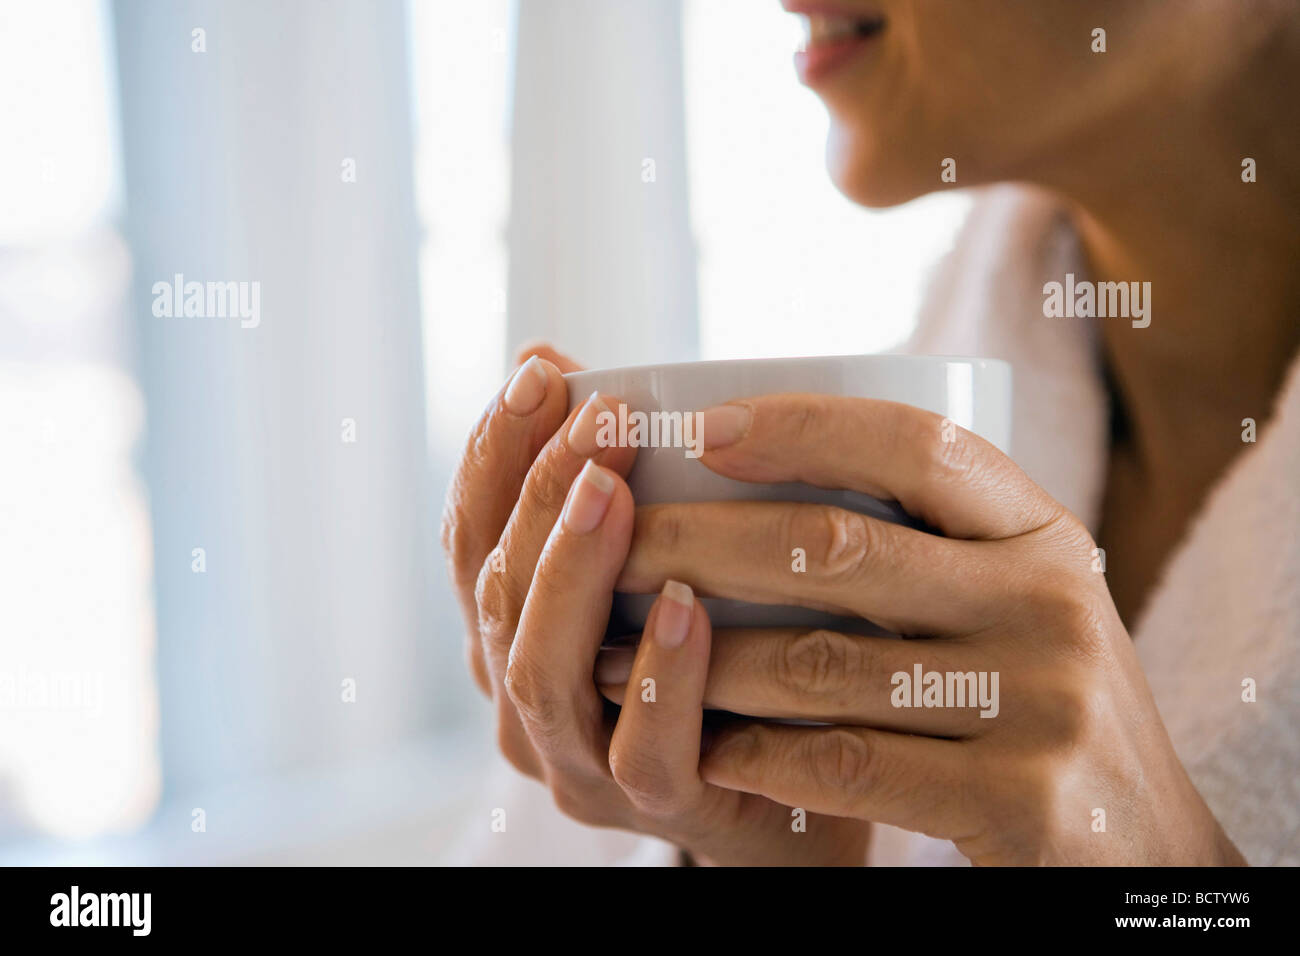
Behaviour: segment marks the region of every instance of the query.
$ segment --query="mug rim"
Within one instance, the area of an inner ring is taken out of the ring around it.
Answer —
[[[929,365],[963,363],[982,368],[1000,368],[1010,372],[1011,363],[1003,359],[974,356],[950,355],[921,355],[902,353],[863,353],[852,354],[720,359],[603,367],[564,373],[563,378],[567,381],[586,375],[620,373],[658,373],[688,368],[712,368],[743,365],[754,366],[773,366],[792,363],[864,362],[885,361]]]

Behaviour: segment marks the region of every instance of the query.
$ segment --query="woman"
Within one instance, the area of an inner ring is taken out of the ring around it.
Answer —
[[[576,366],[550,349],[535,349],[478,422],[449,495],[443,538],[468,623],[474,678],[495,703],[501,749],[519,770],[546,783],[561,811],[583,822],[661,837],[701,864],[911,862],[1161,864],[1300,863],[1300,620],[1297,479],[1300,474],[1300,162],[1290,91],[1300,88],[1300,8],[1286,0],[1112,0],[1084,5],[1062,0],[786,0],[811,26],[796,67],[830,112],[829,171],[846,196],[866,206],[893,205],[941,188],[989,185],[934,291],[911,349],[1009,358],[1017,368],[1016,465],[972,434],[939,443],[933,415],[883,403],[802,395],[743,397],[705,413],[703,465],[745,481],[803,480],[893,498],[942,534],[926,534],[811,505],[698,504],[637,509],[623,480],[634,451],[594,445],[595,401],[568,415],[561,373]],[[693,593],[840,608],[924,641],[771,631],[714,632]],[[890,707],[891,673],[935,669],[1000,673],[1001,714]],[[1138,282],[1144,316],[1048,318],[1047,283]],[[661,593],[635,656],[597,653],[613,589]],[[649,675],[673,692],[646,706],[634,691],[619,712],[604,707]],[[811,556],[806,575],[777,574],[775,558],[798,544]],[[701,718],[708,711],[820,721],[824,727]]]

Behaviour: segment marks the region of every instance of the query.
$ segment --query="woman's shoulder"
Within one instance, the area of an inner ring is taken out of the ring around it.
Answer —
[[[1134,632],[1136,646],[1171,738],[1190,775],[1231,837],[1252,863],[1300,865],[1300,739],[1294,731],[1300,723],[1300,493],[1300,360],[1294,360],[1269,422],[1260,429],[1247,417],[1240,422],[1244,450],[1217,485],[1169,563]]]
[[[977,189],[969,217],[929,284],[913,335],[898,351],[913,354],[969,355],[1006,360],[1013,368],[1013,417],[1011,458],[1038,484],[1095,531],[1104,478],[1108,432],[1109,407],[1091,327],[1085,322],[1043,316],[1044,284],[1087,268],[1074,226],[1059,203],[1043,191],[1028,186],[998,185]]]

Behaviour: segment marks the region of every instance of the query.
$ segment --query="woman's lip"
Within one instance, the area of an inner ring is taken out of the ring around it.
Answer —
[[[879,33],[862,36],[852,36],[830,42],[822,42],[794,54],[794,65],[800,81],[808,86],[813,87],[853,59],[877,40]]]
[[[877,9],[863,9],[862,5],[851,0],[824,0],[781,0],[781,4],[786,13],[799,14],[821,14],[851,16],[857,19],[878,19],[881,15]]]

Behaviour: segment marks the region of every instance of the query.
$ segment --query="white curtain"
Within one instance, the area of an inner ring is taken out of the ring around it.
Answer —
[[[676,0],[526,0],[518,4],[512,151],[508,344],[512,348],[529,339],[549,338],[592,367],[693,359],[698,350],[695,250],[689,226],[680,3]]]
[[[119,0],[115,5],[129,236],[136,263],[133,303],[148,421],[143,470],[150,488],[154,540],[163,767],[168,794],[198,792],[245,776],[344,763],[430,729],[439,713],[436,673],[443,653],[430,584],[442,576],[436,562],[436,494],[428,473],[422,380],[405,8],[400,1],[155,2]],[[255,329],[225,318],[155,318],[150,286],[180,273],[188,280],[260,282],[261,322]],[[193,572],[195,548],[205,551],[206,572]],[[355,681],[356,703],[342,699],[347,680]],[[354,421],[355,442],[346,442],[344,418]],[[445,657],[459,663],[459,641]]]
[[[482,817],[470,775],[420,762],[418,739],[466,718],[461,626],[436,552],[441,489],[430,478],[425,396],[444,393],[423,380],[417,255],[421,233],[415,193],[406,6],[400,0],[243,2],[114,0],[128,236],[135,264],[131,313],[148,416],[141,470],[148,483],[153,535],[164,808],[159,837],[167,847],[188,848],[188,796],[206,795],[210,820],[241,813],[274,830],[323,813],[319,805],[304,813],[303,792],[241,785],[354,765],[390,750],[382,779],[355,773],[315,791],[397,826],[384,795],[400,791],[409,819],[459,788],[470,820]],[[547,337],[592,365],[693,358],[697,353],[695,256],[688,218],[679,4],[653,1],[527,0],[516,8],[507,344]],[[155,317],[152,286],[179,274],[187,281],[260,283],[261,321],[255,329],[221,318]],[[458,731],[463,750],[480,756],[492,750],[490,729]],[[440,851],[404,840],[396,859]],[[356,703],[342,701],[343,681],[355,681]],[[204,549],[205,572],[192,570],[196,548]],[[344,441],[344,419],[354,422],[355,442]]]

